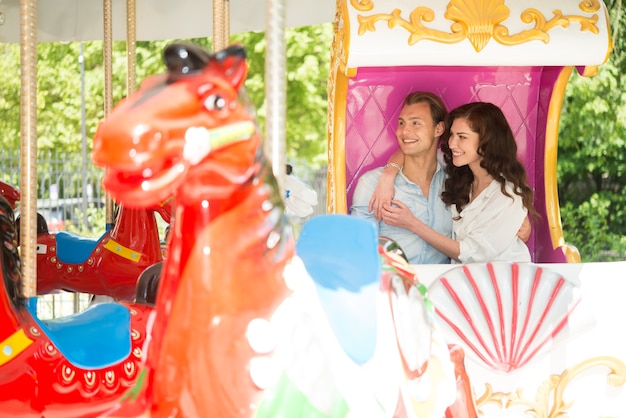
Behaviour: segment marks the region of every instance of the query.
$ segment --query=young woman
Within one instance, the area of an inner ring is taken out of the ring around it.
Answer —
[[[453,239],[431,229],[418,219],[414,218],[407,222],[403,212],[409,209],[401,202],[393,200],[382,205],[382,220],[390,225],[409,229],[435,248],[455,261],[465,263],[499,260],[520,261],[531,261],[530,253],[524,242],[518,237],[518,233],[528,214],[537,215],[533,207],[533,192],[527,183],[524,165],[517,159],[517,146],[511,129],[502,111],[492,103],[477,102],[463,105],[451,111],[446,125],[447,135],[442,145],[447,177],[442,197],[445,204],[451,207],[453,219]]]

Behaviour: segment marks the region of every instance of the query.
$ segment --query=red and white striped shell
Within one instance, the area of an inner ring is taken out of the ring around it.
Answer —
[[[577,286],[557,273],[531,263],[489,262],[491,263],[462,265],[443,274],[429,286],[429,298],[434,305],[437,315],[441,320],[447,341],[460,343],[470,356],[492,369],[508,372],[518,369],[547,351],[556,340],[567,336],[571,331],[568,326],[568,319],[581,300],[581,294]]]

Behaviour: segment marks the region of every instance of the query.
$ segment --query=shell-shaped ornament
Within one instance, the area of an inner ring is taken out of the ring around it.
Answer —
[[[577,321],[569,321],[581,300],[580,288],[556,272],[532,263],[502,262],[467,264],[454,268],[438,277],[429,288],[429,298],[435,307],[436,314],[441,320],[443,331],[448,342],[455,342],[464,347],[469,356],[491,369],[508,372],[518,369],[544,354],[558,342],[570,336],[582,324]]]
[[[487,44],[493,35],[494,28],[509,17],[510,12],[508,7],[504,4],[504,0],[484,0],[480,1],[452,0],[449,4],[446,13],[446,18],[461,24],[466,28],[467,37],[474,48],[476,52],[480,52]]]

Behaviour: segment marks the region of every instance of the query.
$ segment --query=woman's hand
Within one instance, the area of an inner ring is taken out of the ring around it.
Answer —
[[[381,177],[371,198],[368,207],[370,212],[374,213],[375,218],[380,222],[383,218],[382,212],[384,203],[390,205],[395,191],[394,184],[397,173],[397,169],[393,167],[383,169]]]

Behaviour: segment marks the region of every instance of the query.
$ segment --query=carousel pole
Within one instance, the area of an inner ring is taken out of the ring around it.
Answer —
[[[21,213],[20,219],[21,237],[20,250],[22,269],[22,292],[28,298],[36,296],[37,246],[36,223],[37,177],[37,0],[20,0],[20,71],[21,81],[20,102],[21,126],[20,165]]]
[[[224,38],[225,36],[224,43],[224,47],[227,47],[230,43],[230,0],[224,0]]]
[[[213,0],[213,51],[216,52],[228,47],[229,39],[229,0]]]
[[[105,92],[104,115],[107,116],[112,109],[113,105],[112,82],[112,0],[103,0],[104,8],[104,35],[103,39],[105,84]],[[135,0],[127,0],[126,5],[127,67],[127,96],[136,91],[136,5]],[[105,203],[105,211],[107,230],[111,229],[115,222],[115,203],[107,193]]]
[[[127,95],[129,96],[136,91],[136,0],[127,0],[127,15],[126,19],[127,37],[126,49],[127,51]]]
[[[265,86],[267,105],[266,130],[264,143],[265,153],[272,162],[273,173],[277,180],[281,192],[281,196],[285,196],[286,157],[285,159],[286,141],[285,131],[286,127],[286,65],[285,32],[285,0],[266,0],[266,36],[267,44],[265,66]]]
[[[113,108],[112,87],[112,0],[103,0],[103,19],[104,23],[103,46],[104,76],[104,117],[106,118]],[[111,198],[107,194],[105,201],[106,230],[112,229],[114,223],[114,203]]]

